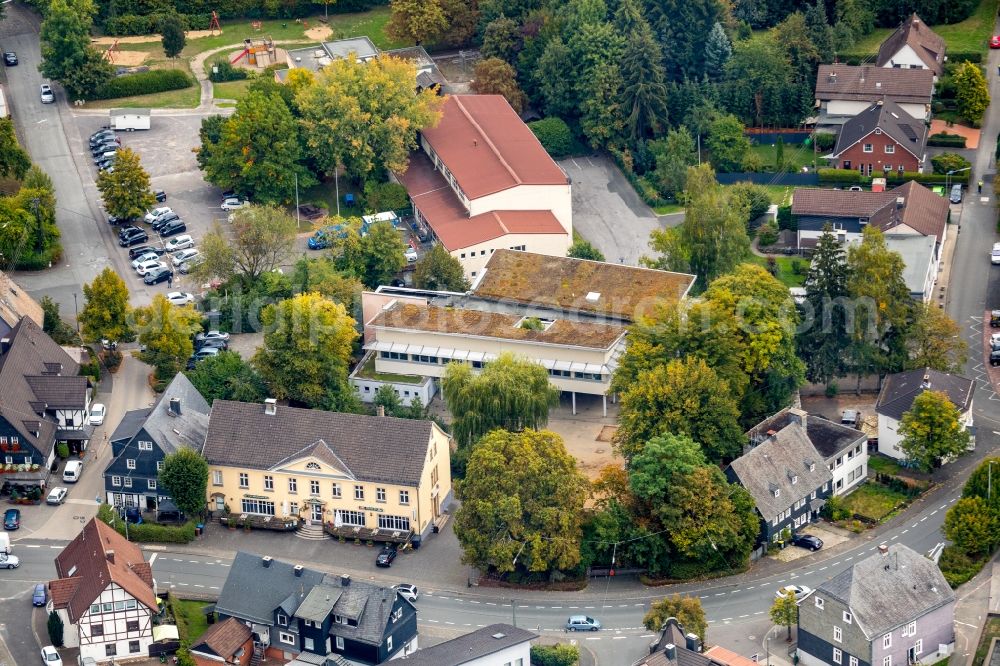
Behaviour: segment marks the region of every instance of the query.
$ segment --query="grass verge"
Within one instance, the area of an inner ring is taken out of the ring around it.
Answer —
[[[242,80],[232,81],[217,83],[213,83],[213,95],[215,99],[240,100],[246,93],[251,81],[249,78]]]
[[[200,86],[196,85],[179,90],[167,91],[160,93],[88,102],[86,108],[108,109],[113,108],[193,108],[197,107],[200,101]]]
[[[870,455],[868,464],[869,469],[875,472],[894,476],[903,473],[905,469],[889,457],[882,455]]]
[[[844,507],[853,514],[857,514],[875,521],[880,521],[896,510],[899,505],[907,500],[907,496],[879,484],[869,482],[862,485],[856,490],[844,498]]]
[[[684,212],[684,207],[679,204],[666,204],[664,205],[651,207],[655,214],[660,216]]]
[[[993,638],[1000,638],[1000,618],[989,618],[986,624],[981,639],[974,656],[973,666],[983,666],[986,656]]]
[[[206,631],[208,626],[207,617],[203,611],[204,607],[207,605],[205,601],[181,599],[176,599],[173,604],[174,610],[178,624],[183,623],[186,628],[187,639],[191,645],[198,640],[202,634]]]

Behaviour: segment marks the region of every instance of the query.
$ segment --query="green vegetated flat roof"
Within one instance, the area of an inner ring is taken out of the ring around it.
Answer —
[[[375,370],[375,358],[373,354],[357,371],[357,376],[362,378],[393,383],[420,384],[424,382],[425,378],[415,375],[410,375],[380,372]]]

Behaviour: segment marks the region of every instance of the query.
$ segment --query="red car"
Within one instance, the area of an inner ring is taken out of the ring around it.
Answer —
[[[990,49],[1000,49],[1000,35],[995,35],[990,39],[989,46]]]

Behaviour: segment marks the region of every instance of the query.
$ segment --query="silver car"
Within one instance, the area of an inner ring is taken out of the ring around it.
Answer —
[[[49,84],[41,84],[40,89],[40,99],[43,104],[54,103],[54,94]]]

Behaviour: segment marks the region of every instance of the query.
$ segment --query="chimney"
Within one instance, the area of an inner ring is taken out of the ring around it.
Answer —
[[[882,84],[880,81],[878,82],[876,82],[875,85],[876,89],[880,89]]]
[[[175,398],[170,398],[169,402],[168,413],[172,416],[181,416],[181,402],[179,398],[173,397]]]
[[[685,635],[686,644],[686,648],[690,651],[697,652],[701,652],[701,643],[699,637],[693,633],[689,633]]]
[[[828,77],[828,82],[834,85],[837,81],[837,76],[836,72],[831,72]]]
[[[382,417],[386,416],[385,415],[385,410],[384,405],[377,405],[376,409],[377,413],[377,416]]]
[[[297,578],[302,576],[303,568],[301,565],[298,565],[294,566],[294,574]]]
[[[883,543],[878,546],[879,553],[884,557],[888,555],[889,550],[888,545]]]
[[[5,337],[0,340],[0,354],[6,354],[9,350],[11,346],[11,341],[9,337]]]
[[[276,399],[272,398],[268,398],[264,400],[264,414],[272,416],[276,414]]]
[[[791,422],[797,423],[803,429],[807,428],[807,412],[798,408],[790,408],[788,412]]]
[[[676,647],[673,643],[669,643],[664,647],[664,652],[668,660],[676,660]]]
[[[474,147],[478,147],[478,139],[474,139],[473,143]]]
[[[105,555],[108,562],[115,565],[115,551],[111,549],[105,551]]]
[[[351,577],[347,574],[342,574],[340,577],[341,587],[349,587],[351,582]]]
[[[272,561],[272,557],[270,556],[263,556],[262,559],[262,564],[264,568],[269,568],[271,565]]]

